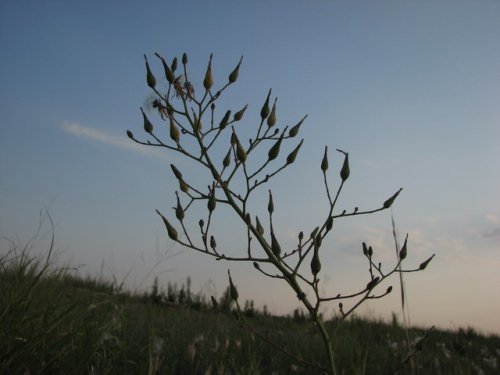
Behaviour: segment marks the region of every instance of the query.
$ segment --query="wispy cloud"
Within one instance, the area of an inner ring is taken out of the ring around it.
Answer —
[[[79,123],[68,122],[64,122],[61,128],[63,131],[77,137],[87,139],[89,140],[106,144],[136,152],[151,154],[161,157],[165,157],[164,153],[160,152],[160,150],[150,147],[146,147],[133,142],[126,137],[125,133],[123,135],[116,135],[107,133],[100,130],[78,124]]]

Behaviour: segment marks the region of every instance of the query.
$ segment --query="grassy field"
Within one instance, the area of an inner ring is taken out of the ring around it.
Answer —
[[[214,310],[206,297],[189,294],[188,287],[170,290],[164,297],[160,294],[134,295],[117,291],[111,283],[96,279],[75,277],[67,269],[53,267],[46,257],[36,257],[15,248],[0,257],[0,374],[302,374],[317,373],[311,369],[300,367],[291,359],[241,327],[237,319]],[[455,332],[433,330],[422,348],[407,364],[400,366],[408,352],[405,329],[395,320],[392,324],[378,321],[369,321],[354,317],[346,322],[337,333],[335,344],[336,363],[343,374],[499,374],[500,338],[496,336],[483,336],[470,329],[461,329]],[[314,329],[300,313],[287,317],[275,317],[254,309],[248,304],[244,318],[261,334],[311,362],[323,362],[323,349]],[[412,329],[411,333],[414,338],[424,335],[424,330]]]

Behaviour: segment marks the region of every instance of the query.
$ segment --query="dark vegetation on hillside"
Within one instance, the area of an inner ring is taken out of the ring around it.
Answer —
[[[140,295],[117,291],[113,284],[96,278],[80,278],[63,269],[53,267],[43,259],[13,251],[0,257],[0,374],[302,374],[315,373],[309,369],[298,366],[244,329],[229,315],[234,313],[227,290],[218,301],[219,307],[226,315],[215,311],[208,297],[190,292],[189,282],[179,287],[170,284],[164,289],[155,282],[150,292]],[[355,316],[340,326],[334,354],[343,374],[411,374],[410,364],[397,368],[407,354],[404,329],[395,318],[392,323],[365,320]],[[456,331],[433,331],[414,358],[414,374],[497,374],[500,357],[500,338],[496,336],[482,336],[470,328]],[[313,361],[324,361],[320,340],[311,326],[303,323],[306,318],[298,309],[288,317],[276,317],[256,308],[250,301],[245,304],[244,317],[258,332]],[[414,337],[422,336],[426,330],[414,328]],[[334,326],[333,322],[327,322],[327,326]]]

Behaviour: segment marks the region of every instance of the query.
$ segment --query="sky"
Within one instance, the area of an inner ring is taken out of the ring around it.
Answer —
[[[205,188],[211,181],[191,163],[171,151],[140,146],[126,138],[126,129],[146,140],[139,108],[143,106],[158,130],[162,121],[151,108],[151,91],[146,84],[143,54],[147,55],[161,87],[167,87],[155,51],[168,59],[188,53],[190,74],[197,93],[203,93],[202,80],[211,52],[215,87],[221,87],[243,54],[239,80],[225,93],[216,115],[248,105],[240,130],[242,139],[251,137],[259,120],[260,109],[270,88],[278,101],[278,128],[293,124],[308,114],[299,136],[305,140],[297,161],[260,190],[252,201],[252,212],[265,219],[268,187],[273,191],[275,210],[273,222],[283,248],[294,247],[299,230],[309,233],[326,216],[327,200],[320,164],[325,145],[329,147],[328,181],[333,191],[338,185],[342,156],[335,149],[348,151],[351,171],[335,211],[376,208],[402,186],[403,190],[390,211],[338,220],[322,247],[321,290],[333,295],[361,290],[368,282],[367,262],[362,255],[362,241],[369,243],[386,270],[395,264],[395,252],[391,229],[391,212],[395,220],[401,242],[408,233],[408,257],[404,262],[410,269],[436,253],[427,271],[404,275],[412,324],[452,329],[470,326],[482,332],[500,334],[500,175],[497,165],[500,156],[500,1],[279,1],[133,1],[79,2],[74,1],[0,1],[0,254],[6,254],[12,241],[28,245],[40,224],[40,211],[48,212],[53,221],[58,263],[71,265],[79,274],[106,277],[137,291],[148,289],[156,275],[164,289],[169,282],[181,285],[190,276],[193,292],[221,295],[226,286],[229,268],[242,297],[279,314],[290,314],[297,305],[296,295],[278,280],[264,278],[248,263],[228,264],[178,246],[168,238],[156,208],[173,220],[177,183],[168,166],[174,162],[193,183]],[[245,253],[245,232],[230,211],[221,209],[217,213],[214,230],[220,246],[230,255]],[[383,299],[368,303],[358,310],[359,315],[389,319],[392,312],[400,315],[399,280],[395,276],[380,289],[393,284],[395,292]],[[193,237],[198,231],[197,222],[207,211],[202,203],[190,215]],[[47,236],[33,240],[33,251],[43,253],[47,246]],[[324,313],[331,315],[338,307],[334,304],[324,307]],[[42,234],[51,231],[46,219],[42,224]]]

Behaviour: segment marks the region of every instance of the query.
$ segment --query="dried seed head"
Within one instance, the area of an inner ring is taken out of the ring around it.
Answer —
[[[402,190],[402,188],[400,188],[393,196],[386,200],[383,204],[383,208],[387,209],[387,208],[391,207],[391,206],[395,200]]]
[[[270,161],[276,159],[279,153],[281,144],[283,139],[283,133],[278,140],[276,142],[271,148],[268,153],[268,160]]]
[[[207,209],[208,207],[209,212],[213,212],[214,208],[215,210],[216,205],[215,188],[212,188],[211,190],[207,204]]]
[[[407,244],[408,234],[407,234],[403,245],[399,253],[399,256],[400,260],[404,260],[406,258],[407,254]]]
[[[148,133],[152,133],[153,131],[153,126],[152,124],[147,117],[142,108],[140,108],[143,118],[143,122],[144,130]]]
[[[299,144],[287,157],[287,164],[292,164],[295,160],[298,153],[302,145],[303,141],[302,139]]]
[[[236,121],[240,121],[242,118],[246,110],[248,105],[245,105],[242,109],[234,114],[233,120]]]
[[[169,116],[170,130],[170,138],[177,144],[179,144],[180,137],[180,133],[174,121],[172,116]]]
[[[276,100],[275,98],[271,112],[268,117],[267,120],[267,124],[269,128],[273,127],[276,123]]]
[[[236,301],[238,300],[239,294],[237,290],[237,289],[233,283],[229,270],[228,271],[230,286],[230,295],[233,300]]]
[[[243,56],[240,59],[240,60],[236,67],[230,74],[228,78],[228,79],[230,83],[234,83],[237,80],[239,72],[239,69],[242,62]]]
[[[172,240],[177,241],[178,237],[177,231],[175,229],[161,213],[157,210],[156,211],[161,217],[167,230],[168,235]]]
[[[223,160],[223,167],[227,168],[230,164],[231,148],[226,155]]]
[[[203,83],[204,87],[206,90],[210,90],[213,85],[213,79],[211,66],[212,58],[212,54],[210,54],[209,62],[207,68],[207,69]]]
[[[281,252],[281,248],[274,234],[274,231],[271,231],[271,249],[274,255],[279,258]]]
[[[164,68],[165,75],[169,83],[174,83],[176,79],[174,74],[168,65],[165,59],[158,54],[159,53],[155,53],[155,54],[161,61]]]
[[[219,128],[222,130],[226,127],[229,122],[229,119],[231,114],[231,110],[228,110],[225,114],[221,121],[219,125]]]
[[[316,250],[315,250],[312,257],[310,266],[311,268],[311,273],[315,276],[320,272],[321,268],[321,263],[319,257],[318,251]]]
[[[156,80],[153,74],[150,69],[146,55],[144,55],[145,62],[147,73],[146,77],[147,79],[147,83],[150,88],[154,89],[156,84]]]
[[[305,119],[307,118],[307,115],[306,115],[294,126],[290,129],[289,134],[290,137],[294,137],[298,134],[300,127]]]
[[[262,108],[260,113],[262,121],[268,117],[269,115],[269,101],[271,93],[272,90],[270,89],[267,96],[266,100]]]
[[[323,172],[324,174],[327,170],[329,165],[328,166],[328,161],[327,152],[328,148],[329,147],[325,146],[325,149],[323,158],[321,164],[321,169]]]
[[[269,194],[268,209],[269,214],[273,215],[272,214],[274,210],[274,206],[272,194],[271,190],[269,190]]]

